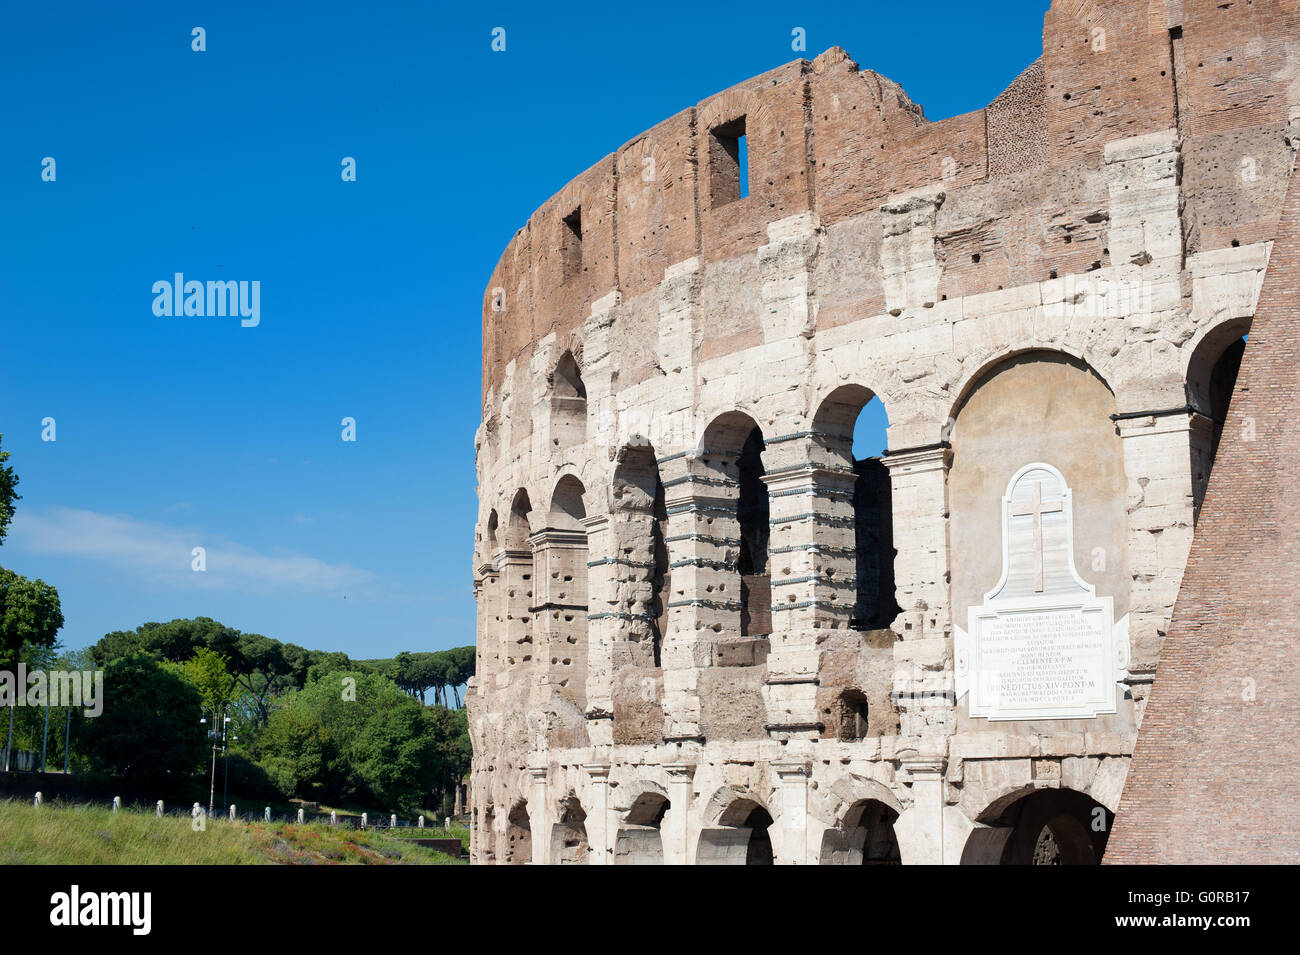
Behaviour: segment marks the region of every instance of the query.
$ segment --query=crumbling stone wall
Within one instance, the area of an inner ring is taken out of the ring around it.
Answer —
[[[1205,0],[1055,0],[1044,19],[1043,54],[985,109],[932,123],[897,84],[857,65],[839,48],[756,76],[670,117],[585,171],[536,211],[508,244],[484,291],[483,422],[476,444],[480,509],[473,564],[479,604],[479,671],[470,688],[475,862],[521,861],[525,830],[507,815],[526,805],[531,862],[745,862],[857,862],[961,862],[1089,858],[1107,850],[1078,829],[1079,816],[1115,815],[1197,521],[1196,508],[1234,418],[1226,397],[1278,234],[1300,117],[1300,10],[1284,0],[1224,4]],[[1114,712],[1095,718],[997,722],[973,717],[957,694],[954,632],[988,574],[979,525],[1018,457],[1061,446],[1072,429],[1106,445],[1108,463],[1070,477],[1088,515],[1075,542],[1091,580],[1125,612],[1130,651]],[[858,465],[849,451],[857,412],[874,396],[889,415],[888,449],[877,464]],[[739,468],[747,439],[758,433],[766,528],[751,526],[761,502]],[[734,140],[747,140],[750,194],[738,197]],[[555,569],[585,546],[585,574]],[[994,392],[1024,368],[1024,388]],[[652,793],[655,813],[633,809]]]

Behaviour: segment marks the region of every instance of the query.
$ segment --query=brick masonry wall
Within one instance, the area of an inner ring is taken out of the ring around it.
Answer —
[[[1200,519],[1106,856],[1106,863],[1300,863],[1300,803],[1293,789],[1300,778],[1300,749],[1294,734],[1300,723],[1300,688],[1294,666],[1300,641],[1300,487],[1294,479],[1300,436],[1300,188],[1293,171],[1279,228]]]

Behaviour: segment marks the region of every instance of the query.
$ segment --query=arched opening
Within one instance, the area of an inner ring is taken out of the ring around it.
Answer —
[[[668,798],[658,791],[647,791],[638,796],[628,811],[624,824],[619,829],[615,843],[614,862],[621,865],[663,864],[664,859],[661,829],[663,819],[670,806]]]
[[[648,445],[624,447],[620,454],[613,481],[611,510],[617,557],[616,570],[619,626],[613,666],[661,667],[662,642],[667,628],[666,598],[670,577],[666,538],[667,516],[664,490],[653,448]]]
[[[588,864],[589,848],[585,826],[586,815],[576,795],[570,794],[561,803],[560,821],[553,826],[551,844],[551,860],[553,864],[565,865]]]
[[[1104,806],[1083,793],[1067,789],[1044,789],[1021,795],[1005,797],[981,814],[982,827],[972,831],[962,855],[962,864],[1043,865],[1093,865],[1101,863],[1115,816]]]
[[[702,865],[774,865],[774,854],[770,831],[773,820],[766,808],[751,798],[736,796],[720,815],[716,826],[705,828],[700,833],[696,862]]]
[[[883,403],[869,389],[851,384],[840,387],[828,395],[814,419],[814,432],[833,463],[854,470],[853,508],[854,524],[849,545],[853,550],[853,568],[856,584],[850,628],[863,631],[883,630],[891,625],[899,612],[895,591],[894,572],[893,509],[889,472],[882,460],[886,452],[888,420]]]
[[[768,547],[770,531],[768,490],[763,480],[764,470],[761,456],[764,444],[761,429],[755,425],[745,440],[739,459],[739,481],[738,512],[740,544],[737,566],[740,577],[742,611],[740,632],[742,637],[768,636],[771,632],[771,584]]]
[[[533,635],[534,557],[530,538],[532,534],[530,521],[531,505],[526,489],[519,489],[513,499],[506,530],[506,543],[502,570],[505,594],[506,624],[503,629],[505,644],[502,655],[508,667],[533,659]]]
[[[1099,597],[1112,597],[1115,621],[1128,613],[1135,582],[1129,568],[1128,487],[1123,444],[1112,416],[1117,413],[1115,396],[1106,383],[1085,361],[1057,351],[1033,350],[1002,359],[977,375],[954,410],[951,432],[952,460],[948,475],[949,545],[951,556],[951,611],[954,624],[965,627],[971,607],[979,607],[1002,577],[1004,536],[1002,500],[1014,475],[1028,464],[1043,463],[1062,475],[1071,492],[1072,564]],[[1044,544],[1032,551],[1031,562],[1045,560]]]
[[[498,533],[499,521],[497,511],[494,509],[490,512],[486,527],[486,544],[488,552],[486,556],[490,557],[496,550],[498,546]]]
[[[1226,323],[1210,332],[1197,346],[1189,362],[1186,383],[1188,403],[1197,413],[1192,422],[1191,455],[1194,520],[1198,519],[1220,442],[1245,349],[1250,325],[1249,318]]]
[[[771,632],[771,585],[769,555],[770,511],[762,457],[764,446],[762,430],[752,418],[741,412],[729,412],[715,419],[705,430],[699,451],[700,483],[720,489],[714,500],[708,502],[703,510],[711,515],[706,522],[709,538],[723,543],[735,561],[722,569],[710,589],[699,597],[739,611],[739,619],[726,628],[742,642],[733,647],[717,648],[724,665],[752,665],[766,660],[766,642]],[[723,503],[730,497],[735,505]],[[755,642],[762,641],[761,651]]]
[[[854,688],[844,689],[837,697],[832,716],[836,737],[841,741],[852,741],[861,740],[869,736],[868,699],[861,690]]]
[[[577,360],[571,351],[566,351],[558,363],[552,377],[551,418],[551,433],[552,445],[557,448],[566,448],[585,443],[587,423],[587,399],[585,386]]]
[[[543,655],[548,667],[550,684],[568,691],[580,707],[585,704],[588,604],[587,581],[587,534],[583,522],[586,517],[583,485],[574,475],[563,475],[555,487],[545,528],[535,536],[537,556],[545,570],[536,608],[540,644],[546,649]]]
[[[895,809],[878,800],[867,798],[853,803],[846,812],[839,827],[827,830],[822,842],[821,864],[864,865],[901,865],[901,856],[894,829],[899,814]]]
[[[529,864],[532,860],[532,835],[526,800],[521,800],[513,806],[507,817],[504,855],[506,864],[517,865]]]

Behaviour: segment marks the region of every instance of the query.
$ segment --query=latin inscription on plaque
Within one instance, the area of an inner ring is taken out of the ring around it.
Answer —
[[[1095,588],[1080,577],[1074,567],[1071,493],[1062,475],[1048,464],[1033,464],[1021,469],[1010,481],[1003,503],[1003,573],[997,585],[985,597],[984,605],[970,608],[968,631],[957,630],[956,662],[958,695],[969,694],[970,715],[994,720],[1090,717],[1115,711],[1116,682],[1123,678],[1127,660],[1127,618],[1114,624],[1112,598],[1095,596]]]

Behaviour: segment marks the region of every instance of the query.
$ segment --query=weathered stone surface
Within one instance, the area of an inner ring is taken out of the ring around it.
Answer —
[[[748,80],[666,120],[583,173],[535,213],[507,247],[484,292],[483,424],[476,439],[480,511],[473,564],[479,605],[478,672],[467,695],[474,748],[474,861],[719,863],[1099,861],[1122,794],[1130,765],[1157,665],[1153,772],[1133,806],[1158,806],[1170,747],[1258,775],[1245,728],[1225,752],[1205,744],[1217,719],[1245,721],[1228,699],[1228,644],[1205,636],[1243,623],[1218,612],[1214,593],[1253,594],[1248,562],[1229,562],[1237,526],[1223,516],[1257,488],[1276,488],[1287,463],[1238,448],[1232,381],[1263,284],[1279,309],[1290,291],[1276,261],[1295,219],[1281,217],[1300,129],[1300,13],[1295,4],[1055,0],[1044,21],[1043,54],[984,110],[932,123],[901,88],[834,49]],[[1080,578],[1110,601],[1129,641],[1112,709],[1093,718],[996,720],[972,717],[953,632],[998,580],[1001,500],[1013,472],[1035,461],[1059,468],[1073,492],[1073,562]],[[1167,668],[1170,621],[1203,499],[1214,538],[1186,604],[1189,649]],[[867,463],[852,458],[853,420],[873,397],[889,415],[888,452]],[[1291,434],[1290,393],[1272,395],[1257,371],[1251,379],[1253,414],[1271,436]],[[1260,654],[1254,656],[1269,734],[1283,741],[1295,715]],[[1203,725],[1161,695],[1160,682],[1209,694],[1216,717]],[[1189,834],[1213,830],[1194,807],[1217,813],[1204,780],[1181,788]],[[1294,542],[1259,515],[1246,537],[1271,560]],[[1241,459],[1231,490],[1211,470],[1221,443]],[[751,189],[741,198],[736,149],[747,141]],[[1293,619],[1280,613],[1261,630],[1282,639]],[[1134,837],[1123,858],[1146,859],[1154,847]],[[1246,351],[1285,344],[1263,330]]]

